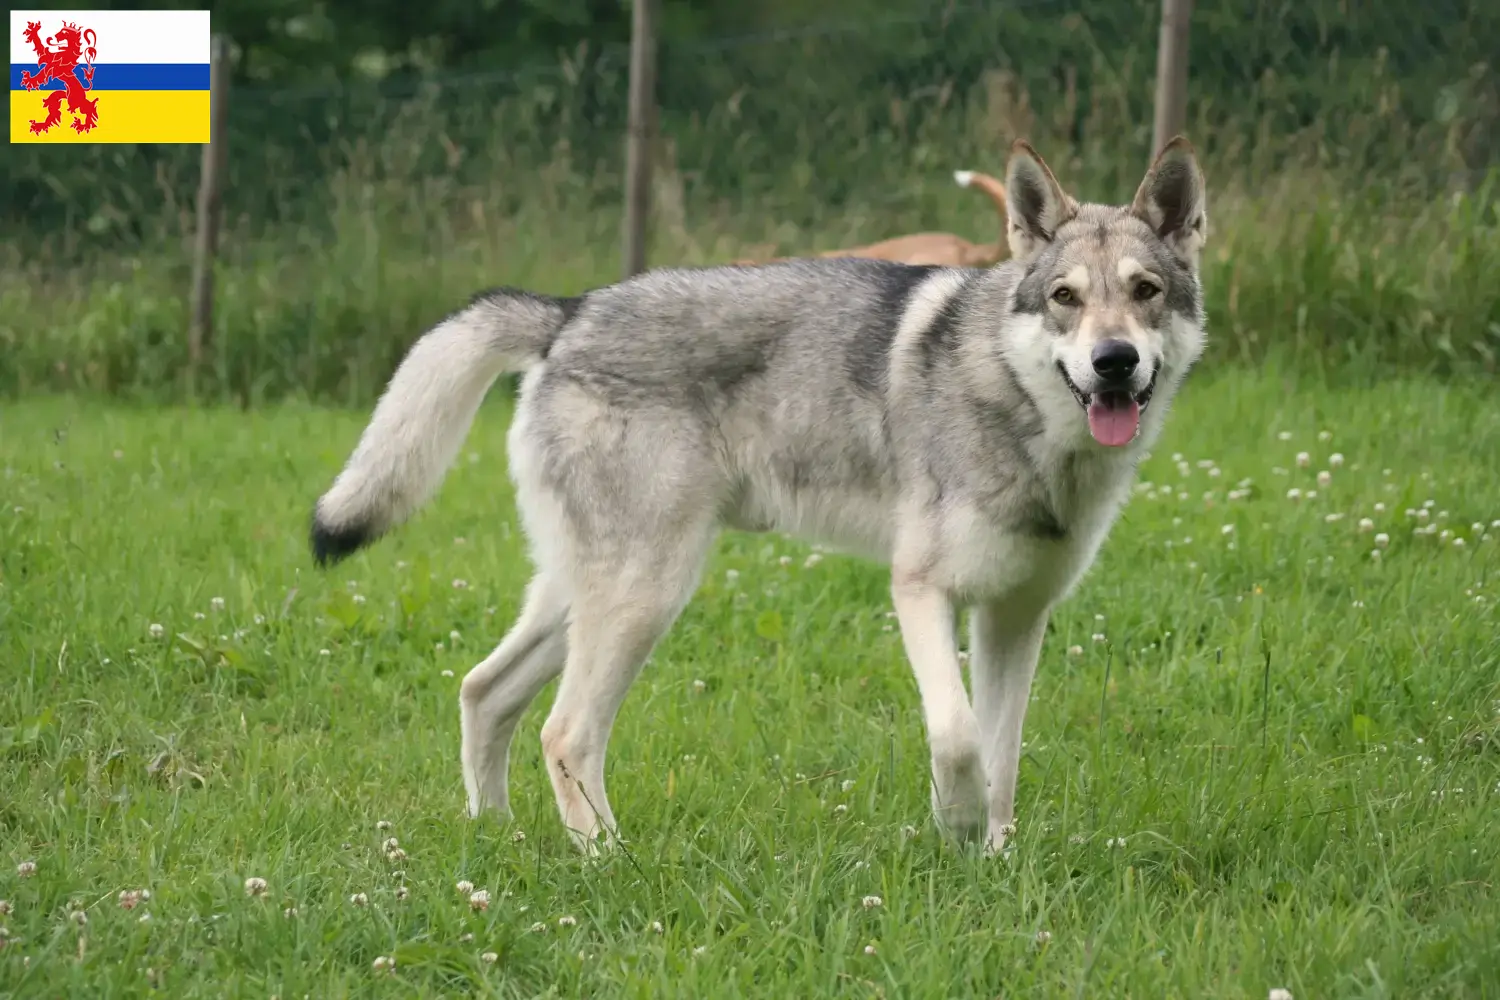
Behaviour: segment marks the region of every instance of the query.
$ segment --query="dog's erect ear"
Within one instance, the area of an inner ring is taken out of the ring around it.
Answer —
[[[1065,194],[1051,172],[1033,148],[1024,140],[1017,140],[1013,146],[1007,169],[1005,182],[1008,241],[1013,258],[1022,261],[1029,259],[1053,239],[1058,228],[1075,215],[1078,209],[1077,201]]]
[[[1207,237],[1206,184],[1192,147],[1184,137],[1178,135],[1164,146],[1138,189],[1131,207],[1131,213],[1146,222],[1179,258],[1196,271],[1200,252]]]

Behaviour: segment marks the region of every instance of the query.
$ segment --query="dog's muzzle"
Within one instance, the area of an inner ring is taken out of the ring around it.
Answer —
[[[1061,361],[1057,362],[1057,369],[1064,382],[1087,415],[1091,434],[1097,442],[1108,447],[1120,447],[1133,441],[1139,430],[1140,416],[1148,406],[1154,393],[1160,369],[1159,359],[1153,367],[1148,382],[1142,389],[1133,391],[1129,384],[1133,379],[1114,380],[1098,379],[1092,392],[1086,392],[1074,381]]]

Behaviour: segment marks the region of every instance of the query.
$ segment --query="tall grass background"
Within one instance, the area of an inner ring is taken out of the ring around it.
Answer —
[[[1193,20],[1189,130],[1210,178],[1210,243],[1205,272],[1213,342],[1209,363],[1255,362],[1277,353],[1323,378],[1368,380],[1395,371],[1492,378],[1500,355],[1500,79],[1487,60],[1500,50],[1500,5],[1452,0],[1418,7],[1342,0],[1202,0]],[[241,85],[232,92],[227,215],[218,270],[210,371],[195,391],[246,405],[290,396],[358,406],[370,401],[415,336],[477,289],[504,283],[569,294],[618,278],[627,53],[583,44],[545,64],[312,86]],[[993,240],[1001,224],[981,196],[954,186],[953,169],[1001,172],[1012,139],[1029,137],[1068,188],[1088,200],[1127,200],[1148,163],[1159,4],[1151,0],[885,6],[753,36],[662,48],[659,73],[660,125],[650,249],[652,265],[699,265],[833,248],[928,228]],[[185,392],[187,298],[197,147],[14,148],[0,170],[9,198],[0,209],[0,395],[80,390],[155,401]]]

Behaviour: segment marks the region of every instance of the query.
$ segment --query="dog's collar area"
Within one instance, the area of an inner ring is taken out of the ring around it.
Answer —
[[[1061,377],[1081,407],[1087,411],[1095,395],[1102,395],[1102,393],[1092,394],[1083,392],[1070,377],[1065,366],[1062,361],[1057,361],[1056,366]],[[1151,378],[1146,387],[1134,395],[1134,400],[1143,412],[1147,408],[1154,392],[1161,366],[1159,360],[1152,372]],[[1117,392],[1120,390],[1104,390],[1108,392]]]

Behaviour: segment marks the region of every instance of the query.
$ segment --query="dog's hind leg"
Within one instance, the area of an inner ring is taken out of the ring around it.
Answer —
[[[562,667],[566,653],[567,593],[559,578],[543,569],[531,580],[520,616],[496,649],[464,677],[460,690],[462,744],[461,759],[470,816],[478,816],[486,806],[505,814],[509,812],[508,781],[508,756],[514,732],[527,706]]]
[[[976,713],[980,727],[989,798],[986,846],[989,851],[999,851],[1013,828],[1015,795],[1022,739],[1022,730],[1031,685],[1046,628],[1048,613],[1011,604],[990,602],[976,605],[972,619],[970,672]]]
[[[605,790],[604,768],[607,743],[619,708],[657,640],[668,630],[695,589],[704,558],[715,533],[711,518],[703,517],[653,532],[654,540],[643,539],[617,558],[601,558],[597,552],[581,565],[573,582],[567,658],[555,703],[541,732],[543,751],[563,822],[582,851],[595,853],[601,831],[612,846],[619,833]]]

